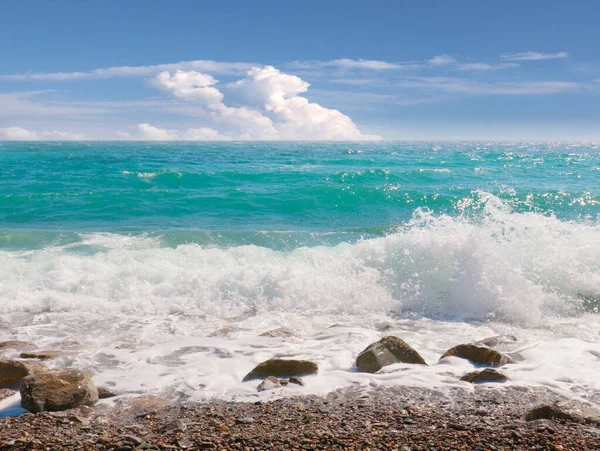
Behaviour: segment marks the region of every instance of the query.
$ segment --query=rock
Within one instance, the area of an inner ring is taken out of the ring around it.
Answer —
[[[99,386],[98,388],[97,386],[99,400],[100,399],[105,399],[117,396],[118,394],[109,388],[104,386]]]
[[[21,379],[28,375],[48,371],[48,367],[41,362],[35,361],[5,360],[0,360],[0,388],[18,387]]]
[[[226,326],[215,331],[208,336],[211,337],[226,337],[230,335],[231,334],[239,332],[248,330],[249,329],[242,328],[235,326]]]
[[[41,351],[22,352],[20,355],[21,358],[28,359],[35,359],[46,360],[53,359],[64,356],[65,352],[57,350],[45,350]]]
[[[133,343],[122,343],[117,346],[116,345],[116,349],[125,349],[134,350],[136,349],[136,345]]]
[[[289,379],[289,383],[292,384],[303,386],[305,386],[305,383],[302,378],[293,376]]]
[[[1,390],[0,388],[0,401],[1,401],[16,394],[16,392],[10,389],[6,388],[2,388]]]
[[[27,341],[13,340],[5,341],[0,342],[0,350],[9,349],[20,351],[24,351],[36,349],[37,346],[33,343]]]
[[[135,397],[122,399],[117,402],[117,410],[136,416],[143,416],[163,410],[170,406],[170,402],[168,399],[155,395],[147,394]]]
[[[403,340],[394,336],[387,336],[376,342],[371,344],[359,354],[356,360],[356,366],[359,372],[374,373],[385,366],[397,363],[421,364],[426,365],[426,363],[419,353],[415,350]]]
[[[242,418],[238,418],[235,420],[236,424],[250,424],[254,422],[254,419],[251,417],[240,417]]]
[[[265,337],[274,337],[288,339],[299,338],[300,336],[293,331],[287,328],[279,328],[264,332],[264,333],[260,334],[260,336]]]
[[[269,376],[284,377],[309,375],[317,373],[318,367],[315,363],[304,360],[291,360],[286,359],[272,358],[258,365],[249,373],[243,378],[243,382],[255,379],[263,379]]]
[[[98,391],[89,375],[81,371],[73,369],[64,369],[60,370],[52,370],[27,376],[21,380],[21,406],[34,413],[45,411],[60,411],[73,408],[82,405],[93,405],[98,399]]]
[[[494,347],[502,344],[513,343],[517,341],[517,337],[510,335],[497,335],[499,336],[494,336],[479,340],[473,343],[473,344],[490,347]]]
[[[513,362],[510,356],[484,346],[480,346],[475,344],[462,344],[454,347],[447,351],[441,356],[440,360],[450,356],[466,359],[476,364],[496,367]]]
[[[177,442],[178,446],[182,449],[186,449],[193,448],[195,445],[195,443],[187,439],[179,439]]]
[[[528,412],[524,418],[528,421],[532,421],[542,419],[562,419],[575,422],[600,424],[600,410],[586,405],[569,401],[558,402],[537,405]]]
[[[465,381],[472,383],[497,382],[505,382],[509,379],[505,375],[493,369],[487,368],[481,371],[476,371],[470,372],[463,376],[460,380]]]
[[[273,376],[269,376],[260,383],[257,387],[257,391],[261,392],[276,389],[283,387],[282,386],[279,380]]]

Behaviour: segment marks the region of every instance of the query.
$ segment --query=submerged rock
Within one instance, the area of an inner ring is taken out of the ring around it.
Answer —
[[[476,371],[470,372],[463,376],[460,380],[465,381],[472,383],[497,382],[504,382],[509,379],[503,374],[493,369],[487,368],[481,371]]]
[[[116,410],[119,412],[127,413],[137,417],[147,415],[164,410],[171,405],[169,400],[160,396],[149,394],[135,396],[137,397],[126,398],[118,400]]]
[[[5,360],[0,360],[0,388],[18,387],[21,379],[29,375],[42,372],[49,370],[47,366],[41,362],[37,361]]]
[[[41,351],[22,352],[20,355],[21,358],[28,359],[35,359],[46,360],[53,359],[64,356],[66,354],[64,351],[56,350],[45,350]]]
[[[268,331],[265,332],[260,334],[260,336],[265,337],[271,337],[286,338],[290,339],[291,338],[299,338],[300,336],[293,331],[287,328],[281,327],[283,328],[279,328]]]
[[[415,350],[403,340],[394,336],[387,336],[376,342],[371,344],[359,354],[356,360],[356,366],[359,372],[374,373],[385,366],[397,363],[406,363],[427,365],[425,361],[416,350]]]
[[[260,383],[257,387],[257,391],[261,392],[275,389],[282,388],[282,384],[281,383],[277,378],[273,376],[269,376]]]
[[[291,360],[286,359],[272,358],[258,365],[249,373],[243,378],[243,382],[255,379],[263,379],[269,376],[281,377],[300,376],[314,374],[318,372],[318,365],[312,362],[304,360]]]
[[[84,405],[92,405],[98,401],[98,391],[89,375],[81,371],[73,369],[49,370],[48,371],[30,375],[21,380],[21,406],[34,413],[44,411],[61,411]]]
[[[477,345],[486,346],[491,348],[495,347],[499,345],[513,343],[517,341],[517,337],[510,335],[497,335],[499,336],[494,336],[479,340],[473,343],[473,344]]]
[[[575,422],[600,424],[600,410],[586,405],[569,401],[562,401],[558,402],[537,405],[527,413],[525,419],[529,421],[544,419],[552,420],[557,419],[561,419]]]
[[[14,340],[4,341],[0,342],[0,350],[8,349],[20,351],[32,350],[38,348],[34,343],[26,341]]]
[[[454,347],[447,351],[441,356],[440,360],[452,356],[469,360],[476,364],[496,367],[513,362],[510,356],[487,347],[474,344],[462,344]]]
[[[104,386],[98,386],[97,389],[98,391],[98,395],[99,399],[105,399],[117,396],[118,394],[109,388]]]

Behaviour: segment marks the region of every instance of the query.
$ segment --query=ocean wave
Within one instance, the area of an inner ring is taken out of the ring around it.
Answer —
[[[58,247],[52,245],[26,252],[5,250],[0,252],[0,313],[25,312],[97,311],[149,314],[192,313],[226,317],[249,310],[355,315],[371,312],[393,313],[398,316],[537,324],[549,317],[577,315],[597,308],[600,290],[600,226],[595,222],[579,222],[560,220],[553,216],[514,212],[509,203],[482,191],[477,215],[448,216],[417,208],[410,220],[386,236],[330,246],[299,247],[286,252],[253,245],[224,247],[185,244],[165,248],[159,238],[102,233],[82,234],[80,244],[104,248],[102,252],[73,252],[74,243]]]

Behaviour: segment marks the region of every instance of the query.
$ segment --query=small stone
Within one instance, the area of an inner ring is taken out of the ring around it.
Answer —
[[[470,372],[460,378],[460,380],[472,383],[500,382],[505,382],[509,379],[505,375],[493,369],[487,368],[481,371],[476,371]]]
[[[292,384],[303,386],[305,386],[305,383],[303,379],[299,377],[294,376],[289,379],[289,383]]]
[[[315,363],[304,360],[291,360],[285,359],[273,358],[259,364],[249,373],[243,378],[243,382],[255,379],[263,379],[269,376],[283,377],[302,376],[317,373],[318,367]]]
[[[187,429],[187,425],[183,420],[179,419],[176,420],[171,422],[162,427],[161,431],[164,432],[185,432]]]
[[[133,448],[131,446],[123,445],[122,446],[118,446],[118,447],[113,450],[115,451],[131,451]]]
[[[48,371],[48,367],[43,363],[36,361],[6,360],[0,360],[0,388],[18,387],[21,379],[28,375]]]
[[[48,360],[53,359],[64,356],[65,352],[57,350],[45,350],[41,351],[34,351],[22,352],[20,355],[21,358],[26,359],[33,359]]]
[[[122,437],[122,440],[127,442],[132,443],[137,446],[143,443],[143,440],[136,436],[132,435],[127,435]]]
[[[410,425],[414,424],[414,420],[413,420],[410,418],[404,418],[403,421],[404,424]]]
[[[283,387],[282,386],[279,380],[273,376],[269,376],[260,383],[257,387],[257,391],[261,392],[276,389]]]
[[[109,388],[104,386],[100,386],[96,388],[98,389],[98,395],[99,399],[105,399],[117,396],[117,395],[118,394]]]
[[[191,448],[195,446],[194,442],[191,441],[187,439],[179,439],[177,442],[178,446],[183,449],[187,449]]]
[[[452,356],[468,360],[476,364],[496,367],[513,362],[510,356],[499,352],[490,348],[473,344],[462,344],[454,347],[445,352],[439,360]]]
[[[81,371],[73,369],[65,369],[61,370],[52,370],[27,376],[21,380],[21,404],[25,409],[35,413],[43,411],[61,411],[84,405],[93,405],[98,399],[98,391],[89,375]]]
[[[241,418],[237,418],[235,422],[237,423],[235,424],[250,424],[254,422],[254,419],[251,417],[243,417]]]
[[[426,363],[419,353],[415,350],[403,340],[394,336],[386,336],[377,342],[373,343],[363,350],[358,356],[356,360],[356,366],[359,372],[374,373],[381,369],[382,367],[400,362],[405,363],[426,365]]]
[[[158,449],[156,446],[148,443],[143,443],[139,445],[134,449],[141,450],[153,450]]]

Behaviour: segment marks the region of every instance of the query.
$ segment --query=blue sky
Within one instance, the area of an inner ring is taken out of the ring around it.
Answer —
[[[590,1],[322,1],[287,2],[277,1],[96,1],[0,1],[0,139],[493,139],[600,140],[600,2]]]

